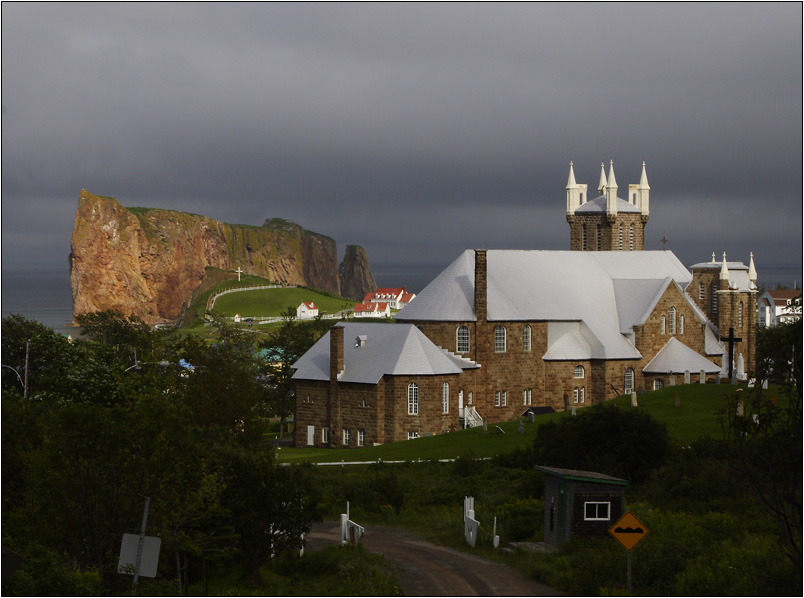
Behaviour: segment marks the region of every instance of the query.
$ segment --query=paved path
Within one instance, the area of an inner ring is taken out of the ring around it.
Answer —
[[[404,529],[382,526],[366,525],[362,542],[365,548],[384,557],[392,568],[397,582],[405,596],[557,596],[562,594],[553,589],[523,577],[508,566],[494,562],[463,552],[430,543]],[[316,523],[307,537],[306,550],[315,550],[323,547],[337,544],[339,540],[339,527],[337,522]]]

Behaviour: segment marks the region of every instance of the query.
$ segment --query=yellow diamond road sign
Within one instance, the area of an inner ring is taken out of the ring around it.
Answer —
[[[649,530],[637,518],[632,512],[628,511],[608,530],[611,535],[622,544],[625,549],[630,551],[643,539],[649,534]]]

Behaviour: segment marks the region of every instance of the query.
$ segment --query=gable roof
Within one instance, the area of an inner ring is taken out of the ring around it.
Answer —
[[[385,375],[418,375],[459,374],[465,369],[474,369],[481,366],[473,362],[450,353],[433,344],[424,334],[413,325],[350,322],[337,325],[344,328],[344,369],[337,381],[376,384]],[[319,340],[292,366],[296,369],[293,380],[329,380],[330,346],[330,331]],[[365,343],[355,343],[355,338],[365,336]]]
[[[708,360],[673,336],[667,343],[643,369],[643,373],[672,373],[679,374],[688,371],[695,373],[703,370],[707,373],[719,373],[721,368]]]
[[[534,468],[538,471],[548,474],[557,476],[563,479],[578,481],[591,482],[620,485],[628,485],[628,480],[623,479],[608,475],[596,472],[576,470],[561,468],[535,465]]]
[[[693,278],[671,251],[624,251],[600,252],[522,250],[488,250],[487,255],[487,321],[578,321],[584,323],[590,334],[583,337],[588,343],[590,335],[600,347],[592,353],[597,358],[640,358],[638,351],[623,335],[647,318],[647,310],[653,306],[672,280],[683,290]],[[448,266],[407,306],[396,315],[397,319],[405,321],[476,321],[474,306],[474,250],[467,250]],[[577,348],[583,343],[576,337],[570,344]]]

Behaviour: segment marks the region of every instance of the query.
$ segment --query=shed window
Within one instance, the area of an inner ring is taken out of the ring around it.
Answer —
[[[584,502],[584,520],[591,521],[605,521],[610,520],[611,504],[610,502]]]

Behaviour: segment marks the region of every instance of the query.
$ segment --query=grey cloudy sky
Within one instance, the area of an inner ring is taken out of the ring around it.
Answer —
[[[752,250],[762,282],[764,266],[802,270],[802,3],[629,4],[280,4],[10,3],[2,3],[2,267],[66,268],[79,190],[113,196],[127,206],[149,206],[195,212],[232,223],[260,224],[268,217],[284,217],[337,240],[341,253],[346,243],[364,245],[374,269],[417,264],[446,265],[465,248],[569,249],[564,190],[571,159],[579,182],[597,187],[601,162],[613,160],[620,189],[637,182],[645,160],[652,196],[645,248],[661,249],[661,237],[686,265],[709,259],[713,251],[746,263]]]

